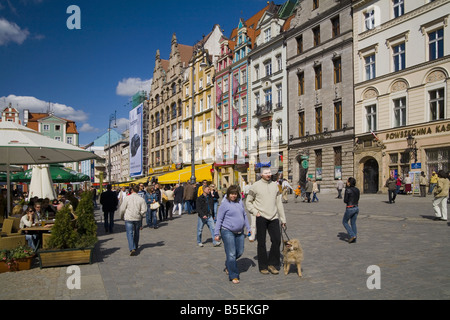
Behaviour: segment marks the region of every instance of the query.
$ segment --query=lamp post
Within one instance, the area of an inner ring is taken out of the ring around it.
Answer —
[[[113,120],[114,122],[114,128],[117,128],[116,119],[116,112],[115,110],[114,114],[111,114],[109,119],[108,132],[108,181],[110,185],[111,183],[111,140],[110,142],[111,124]]]
[[[417,163],[417,146],[416,148],[417,142],[411,134],[409,134],[407,138],[407,142],[408,150],[410,154],[410,159],[411,157],[411,153],[413,154],[414,158],[414,163]]]

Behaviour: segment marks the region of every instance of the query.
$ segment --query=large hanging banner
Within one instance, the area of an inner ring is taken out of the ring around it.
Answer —
[[[129,147],[130,153],[129,151],[130,159],[129,157],[130,169],[130,177],[138,177],[143,175],[143,166],[142,141],[143,125],[142,127],[143,119],[143,105],[142,103],[130,111],[129,116],[129,132],[130,142]]]

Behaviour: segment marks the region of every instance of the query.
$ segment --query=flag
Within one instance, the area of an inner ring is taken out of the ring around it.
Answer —
[[[240,114],[239,113],[236,109],[237,108],[231,107],[232,109],[233,125],[233,129],[236,129],[238,127],[239,123],[239,118]]]
[[[377,142],[379,140],[376,134],[371,130],[370,133],[371,131],[371,133],[374,137]]]
[[[235,96],[237,92],[239,87],[239,83],[237,77],[235,76],[233,76],[233,96]]]
[[[222,94],[222,92],[218,85],[217,84],[216,95],[216,100],[217,104],[219,104],[221,100]]]
[[[222,120],[216,112],[216,129],[220,129],[221,127]]]

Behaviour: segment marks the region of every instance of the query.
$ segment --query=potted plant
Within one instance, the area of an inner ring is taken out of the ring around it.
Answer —
[[[4,250],[0,251],[0,273],[2,272],[15,271],[28,270],[31,268],[33,260],[35,256],[33,249],[28,246],[20,246],[11,250]]]
[[[77,264],[92,263],[92,255],[95,244],[97,241],[97,227],[94,215],[94,209],[92,201],[92,195],[90,191],[86,191],[82,195],[75,212],[71,205],[67,205],[56,214],[54,227],[52,227],[51,234],[48,244],[48,249],[38,251],[41,267],[48,267],[70,265]]]

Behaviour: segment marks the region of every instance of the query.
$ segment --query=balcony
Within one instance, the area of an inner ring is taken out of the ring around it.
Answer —
[[[265,104],[261,105],[257,105],[255,112],[255,116],[260,117],[268,116],[273,114],[273,106],[271,101],[267,101]]]

